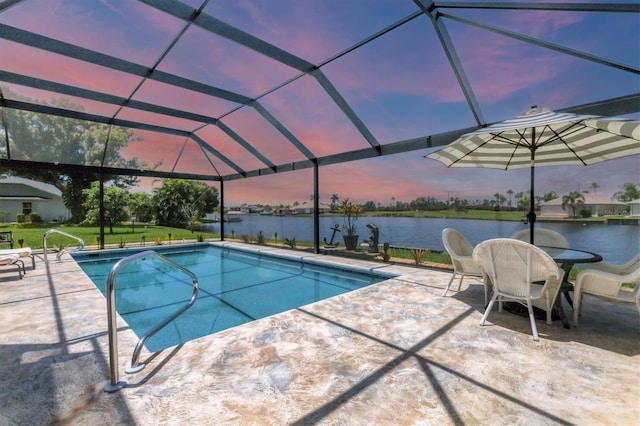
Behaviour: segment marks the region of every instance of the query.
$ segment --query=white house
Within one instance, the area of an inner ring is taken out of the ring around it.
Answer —
[[[0,217],[0,221],[15,222],[19,213],[27,215],[33,212],[39,213],[43,221],[48,222],[63,222],[69,219],[70,213],[64,204],[61,191],[52,185],[19,177],[11,176],[0,176],[0,215],[5,218]]]
[[[630,216],[640,216],[640,199],[636,199],[636,200],[631,201],[628,203],[630,207]]]
[[[627,204],[623,202],[615,201],[608,197],[584,193],[584,208],[590,210],[593,217],[608,215],[627,215]],[[564,211],[562,208],[562,196],[544,203],[541,206],[540,218],[565,218],[574,214],[572,210],[568,205]],[[579,211],[576,211],[576,215],[579,215]]]

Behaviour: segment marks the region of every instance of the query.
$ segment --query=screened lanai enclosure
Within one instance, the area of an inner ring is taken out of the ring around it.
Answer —
[[[357,171],[368,164],[384,173],[402,173],[402,169],[385,170],[384,165],[392,156],[425,162],[422,180],[429,181],[429,168],[439,166],[420,158],[430,149],[449,143],[462,134],[520,114],[534,103],[560,111],[609,116],[636,116],[640,110],[640,6],[636,1],[607,3],[441,1],[415,0],[217,0],[0,0],[0,95],[1,117],[0,172],[36,169],[67,173],[146,178],[183,178],[209,182],[219,188],[222,206],[237,181],[266,182],[274,194],[293,185],[304,185],[313,200],[316,217],[326,181],[363,178],[362,185],[376,185],[375,177],[361,178]]]

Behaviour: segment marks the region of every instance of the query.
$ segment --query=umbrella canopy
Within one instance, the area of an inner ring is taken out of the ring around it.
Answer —
[[[549,110],[534,108],[520,116],[478,130],[464,135],[445,147],[425,157],[439,161],[449,167],[475,167],[496,168],[505,170],[528,167],[531,169],[530,210],[528,215],[530,226],[530,240],[532,244],[535,219],[534,199],[535,166],[588,165],[625,156],[640,154],[640,122],[603,117],[554,112]]]

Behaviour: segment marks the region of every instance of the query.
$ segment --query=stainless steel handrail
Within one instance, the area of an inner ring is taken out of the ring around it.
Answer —
[[[193,291],[190,300],[183,306],[171,315],[147,332],[138,342],[133,353],[130,367],[125,368],[125,372],[130,373],[138,372],[144,368],[144,363],[138,363],[139,354],[146,341],[156,333],[193,305],[197,297],[198,291],[198,283],[197,276],[192,272],[162,255],[152,250],[148,250],[124,258],[118,261],[111,269],[108,276],[106,289],[107,293],[108,328],[110,366],[110,373],[111,377],[110,382],[105,385],[104,390],[107,392],[116,392],[126,385],[125,381],[119,379],[117,340],[117,321],[115,305],[115,282],[119,269],[126,264],[139,259],[147,257],[155,257],[172,267],[186,274],[192,279],[193,285]]]
[[[47,237],[53,233],[57,233],[79,241],[80,245],[73,249],[74,251],[78,251],[83,249],[85,245],[83,239],[73,235],[57,229],[50,229],[44,233],[43,240],[43,247],[44,261],[48,263],[47,256]],[[65,248],[57,252],[56,259],[59,260],[63,253],[70,251],[70,249]]]

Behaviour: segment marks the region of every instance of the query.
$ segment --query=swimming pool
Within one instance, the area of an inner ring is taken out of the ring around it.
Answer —
[[[391,278],[392,274],[360,268],[337,267],[317,259],[292,256],[288,258],[261,252],[207,244],[152,248],[159,253],[196,274],[199,284],[198,298],[193,306],[148,340],[146,346],[149,351],[156,351],[239,325],[370,285]],[[181,307],[192,297],[193,284],[189,277],[152,257],[146,257],[136,262],[125,264],[117,275],[115,289],[117,311],[139,337]],[[128,249],[96,252],[78,252],[72,256],[101,292],[105,295],[108,273],[117,261],[140,251]]]

